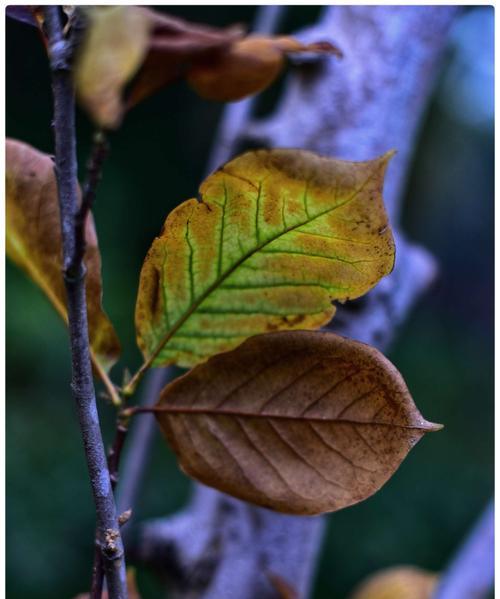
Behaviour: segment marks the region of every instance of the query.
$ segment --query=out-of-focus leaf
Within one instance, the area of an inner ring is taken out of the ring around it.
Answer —
[[[218,100],[235,100],[262,90],[274,80],[283,67],[285,56],[291,53],[310,52],[316,53],[341,54],[332,44],[325,42],[305,45],[291,38],[283,37],[274,38],[252,37],[242,39],[243,29],[239,25],[221,29],[193,23],[142,7],[134,6],[91,6],[82,8],[87,17],[87,28],[76,58],[75,69],[75,82],[79,100],[100,127],[113,129],[119,126],[125,111],[164,86],[186,75],[193,88],[205,97]]]
[[[59,209],[54,164],[51,157],[20,141],[9,139],[6,143],[6,246],[8,256],[30,276],[46,294],[62,318],[67,322],[66,295],[62,273],[62,251]],[[101,262],[93,220],[90,214],[86,224],[86,249],[85,258],[89,332],[94,366],[97,372],[109,370],[119,357],[120,347],[116,334],[101,306],[102,287],[101,278]]]
[[[232,43],[241,38],[244,32],[242,27],[237,25],[222,29],[189,22],[163,13],[148,11],[153,24],[148,54],[137,76],[132,83],[127,98],[127,107],[133,106],[159,89],[183,76],[191,64],[199,60],[215,58],[227,51]]]
[[[75,67],[75,82],[79,100],[99,126],[109,129],[116,128],[121,122],[126,106],[130,107],[165,85],[182,76],[190,62],[201,55],[210,54],[223,48],[242,35],[241,28],[218,29],[194,24],[141,7],[133,6],[93,6],[83,8],[88,20],[86,32],[77,56]],[[125,89],[130,82],[128,100],[124,99]]]
[[[85,34],[76,57],[74,72],[76,90],[79,100],[99,126],[112,129],[120,124],[123,113],[122,95],[124,88],[141,66],[147,53],[150,41],[150,34],[153,25],[149,11],[137,6],[90,6],[82,8],[87,18],[87,25]]]
[[[285,63],[285,58],[288,54],[308,52],[341,56],[340,51],[334,46],[327,42],[314,43],[305,45],[292,38],[284,37],[275,38],[251,36],[233,44],[228,51],[195,63],[188,73],[187,80],[199,95],[210,100],[223,101],[234,101],[261,91],[270,85],[280,73]]]
[[[181,466],[187,474],[207,485],[244,500],[285,513],[309,515],[335,511],[366,499],[380,488],[390,477],[410,450],[426,432],[437,430],[441,427],[427,422],[418,411],[400,374],[392,364],[373,347],[329,333],[302,331],[287,331],[253,337],[233,351],[215,356],[167,386],[161,394],[156,415],[161,429],[177,455]]]
[[[154,355],[154,366],[171,363],[189,367],[215,354],[235,347],[251,335],[281,329],[314,329],[326,324],[334,314],[333,300],[343,301],[363,295],[393,268],[394,244],[381,194],[385,169],[391,153],[372,161],[355,163],[326,158],[301,150],[260,150],[247,153],[233,160],[208,177],[200,188],[200,200],[191,199],[178,206],[167,218],[160,236],[153,242],[142,268],[136,310],[136,326],[138,343],[146,359]]]
[[[350,597],[350,599],[431,599],[433,593],[436,587],[438,576],[433,573],[416,568],[412,566],[397,566],[376,573],[363,582]]]

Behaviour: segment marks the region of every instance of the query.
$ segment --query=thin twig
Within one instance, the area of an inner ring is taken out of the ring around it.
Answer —
[[[70,262],[68,268],[69,273],[77,272],[78,266],[82,261],[84,257],[86,246],[85,233],[86,221],[95,200],[97,187],[102,175],[102,166],[109,152],[107,140],[104,132],[99,131],[94,134],[94,138],[90,157],[87,166],[87,177],[83,187],[81,205],[75,217],[75,242],[74,251]]]
[[[98,183],[100,182],[102,175],[103,164],[109,153],[109,145],[104,131],[98,131],[94,134],[91,152],[87,165],[87,170],[86,179],[83,186],[82,199],[80,206],[75,218],[75,244],[74,253],[68,268],[70,273],[76,271],[78,263],[84,259],[86,247],[86,241],[85,232],[87,219],[95,200]],[[95,374],[100,378],[106,389],[107,394],[112,403],[117,407],[121,406],[122,402],[120,395],[106,372],[96,359],[92,358],[92,362]]]
[[[119,478],[119,469],[120,459],[128,431],[128,417],[126,420],[120,417],[119,416],[116,430],[114,442],[108,454],[108,465],[112,487],[115,489]]]
[[[434,594],[432,599],[485,599],[492,591],[494,579],[494,505],[492,500],[487,506],[441,577],[438,587]]]
[[[71,73],[71,43],[64,38],[59,5],[44,6],[45,20],[49,43],[49,51],[54,103],[55,163],[62,228],[64,276],[66,290],[72,363],[72,393],[76,404],[96,511],[98,542],[102,552],[110,599],[127,599],[124,554],[102,436],[99,423],[92,372],[88,331],[85,285],[85,269],[82,260],[72,263],[76,252],[75,219],[78,209],[78,195],[75,122],[75,106],[74,91]]]

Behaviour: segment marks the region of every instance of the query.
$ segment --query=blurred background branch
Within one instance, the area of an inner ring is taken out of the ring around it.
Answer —
[[[493,590],[494,574],[494,504],[491,500],[458,550],[443,574],[441,575],[438,587],[434,594],[433,599],[486,599]]]

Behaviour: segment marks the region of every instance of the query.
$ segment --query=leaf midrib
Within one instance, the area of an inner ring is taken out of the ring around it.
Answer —
[[[210,294],[217,289],[224,280],[228,277],[244,262],[258,252],[264,247],[277,239],[293,230],[297,229],[335,210],[344,206],[353,200],[365,187],[372,178],[374,174],[371,174],[356,191],[343,202],[336,205],[318,214],[307,220],[287,228],[259,245],[241,257],[224,273],[213,282],[206,290],[192,305],[188,310],[172,327],[164,336],[159,343],[148,359],[147,363],[151,364],[179,329],[190,317]]]
[[[297,416],[271,413],[251,412],[244,412],[233,410],[218,410],[211,408],[199,408],[171,406],[165,405],[159,407],[159,412],[175,415],[204,415],[213,417],[220,416],[226,416],[238,418],[272,419],[290,421],[318,422],[330,424],[345,424],[358,425],[381,426],[397,428],[409,430],[418,430],[427,431],[431,429],[431,426],[427,427],[424,425],[405,425],[397,423],[374,421],[361,421],[349,419],[335,418],[327,418],[303,416]]]

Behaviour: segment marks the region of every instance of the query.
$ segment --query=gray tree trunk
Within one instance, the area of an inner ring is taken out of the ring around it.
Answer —
[[[384,196],[396,237],[397,257],[395,270],[353,308],[347,304],[340,308],[332,324],[332,330],[385,349],[416,299],[427,288],[435,273],[435,262],[425,250],[406,241],[398,227],[403,189],[421,118],[428,101],[446,42],[447,32],[457,9],[449,6],[337,6],[326,8],[317,24],[296,36],[307,41],[330,40],[344,51],[344,60],[329,59],[299,64],[286,82],[284,93],[274,113],[264,120],[249,122],[242,132],[238,129],[239,141],[252,140],[271,147],[298,147],[349,160],[369,160],[394,147],[398,151],[389,168]],[[293,596],[277,589],[276,579],[289,585],[300,599],[309,596],[325,524],[324,517],[308,518],[283,515],[249,505],[197,484],[190,505],[177,516],[148,522],[142,529],[138,555],[146,561],[158,565],[168,575],[170,595],[184,599],[261,599]]]

